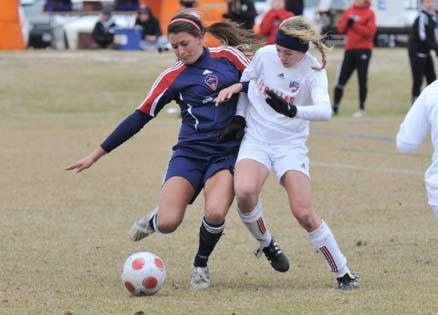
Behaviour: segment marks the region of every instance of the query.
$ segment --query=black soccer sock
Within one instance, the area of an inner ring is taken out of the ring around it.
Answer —
[[[224,229],[224,223],[217,225],[213,225],[208,223],[204,217],[200,228],[199,237],[199,248],[194,260],[194,267],[206,267],[210,255],[214,249],[222,234]]]
[[[340,102],[343,95],[343,87],[336,86],[334,90],[334,105],[335,103],[338,108],[340,103]]]

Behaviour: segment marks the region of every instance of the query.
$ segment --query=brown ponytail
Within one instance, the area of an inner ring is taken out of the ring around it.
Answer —
[[[200,17],[193,12],[193,10],[183,10],[174,16],[169,23],[167,30],[169,34],[174,34],[182,32],[188,33],[196,37],[203,37],[207,31],[208,32],[221,41],[225,45],[233,46],[245,53],[251,54],[254,51],[253,46],[254,37],[253,33],[239,27],[239,25],[235,23],[226,21],[216,22],[207,27],[203,23]]]

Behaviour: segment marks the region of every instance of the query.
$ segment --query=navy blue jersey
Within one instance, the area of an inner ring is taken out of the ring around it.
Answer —
[[[193,153],[193,157],[198,157],[205,154],[209,156],[227,153],[237,150],[241,141],[232,141],[221,144],[217,144],[218,135],[226,125],[230,122],[236,111],[237,95],[219,106],[215,107],[215,99],[220,90],[238,82],[242,73],[249,61],[244,54],[232,47],[219,47],[210,49],[204,48],[203,54],[194,64],[188,65],[178,62],[162,73],[154,83],[146,98],[137,109],[153,118],[161,111],[164,106],[172,101],[176,101],[179,105],[181,111],[182,121],[177,144],[173,147],[174,155],[181,151],[186,155]]]

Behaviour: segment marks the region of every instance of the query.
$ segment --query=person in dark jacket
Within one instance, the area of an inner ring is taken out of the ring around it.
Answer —
[[[160,51],[166,49],[168,49],[167,45],[168,45],[166,38],[162,36],[162,33],[158,19],[152,14],[152,12],[148,6],[145,6],[139,9],[135,23],[135,26],[139,28],[141,32],[141,43],[140,45],[142,50],[150,51],[158,49]]]
[[[95,41],[99,48],[106,48],[110,47],[113,43],[114,35],[114,29],[116,26],[116,24],[112,18],[112,14],[110,10],[104,9],[101,13],[99,21],[95,25],[92,33],[92,37],[94,41]]]
[[[228,12],[222,16],[240,25],[246,29],[251,30],[253,29],[254,25],[255,18],[257,15],[255,7],[253,0],[228,0]]]
[[[304,5],[304,1],[302,0],[286,0],[286,5],[285,7],[287,11],[291,12],[296,16],[303,15]]]
[[[408,47],[409,57],[413,79],[412,86],[412,105],[419,96],[423,80],[423,76],[425,77],[428,85],[437,79],[432,58],[430,52],[433,49],[438,56],[438,47],[436,43],[435,29],[437,28],[438,17],[434,9],[434,0],[422,0],[422,9],[419,13],[418,17],[414,21]]]
[[[374,36],[376,31],[375,16],[374,12],[370,7],[371,5],[369,0],[354,0],[352,6],[346,9],[339,20],[337,25],[339,33],[346,34],[345,52],[341,68],[338,74],[334,91],[334,97],[333,114],[337,116],[344,88],[355,69],[357,70],[359,85],[359,110],[354,113],[352,117],[362,117],[365,113],[365,103],[367,95],[367,83],[368,69],[373,47]]]

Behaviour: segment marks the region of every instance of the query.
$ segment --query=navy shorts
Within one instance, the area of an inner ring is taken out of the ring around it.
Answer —
[[[191,201],[190,204],[192,204],[205,185],[205,182],[217,172],[224,169],[228,169],[233,175],[234,171],[234,168],[238,152],[233,152],[222,156],[218,156],[207,159],[200,159],[182,155],[181,154],[173,155],[169,163],[163,184],[170,178],[176,176],[182,177],[188,180],[193,187],[195,192]]]

